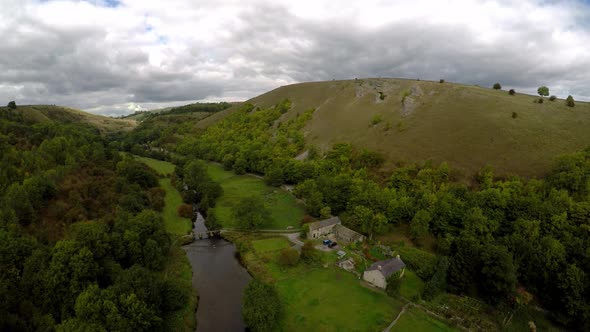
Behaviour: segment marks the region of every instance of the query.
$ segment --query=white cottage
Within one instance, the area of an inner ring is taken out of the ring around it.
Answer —
[[[405,271],[405,264],[398,255],[396,258],[380,261],[374,263],[368,268],[364,271],[363,276],[363,280],[368,282],[377,287],[384,289],[387,287],[387,279],[396,272],[401,271],[400,278],[402,277]]]

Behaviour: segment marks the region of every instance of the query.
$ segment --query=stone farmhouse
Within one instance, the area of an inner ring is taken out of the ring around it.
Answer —
[[[377,287],[384,289],[387,287],[387,279],[392,275],[401,270],[400,277],[401,278],[405,271],[405,263],[401,259],[399,255],[396,257],[391,259],[380,261],[374,263],[368,268],[364,271],[362,279]]]
[[[327,238],[331,237],[335,239],[336,241],[344,243],[353,243],[359,241],[363,241],[365,237],[361,234],[350,229],[342,225],[339,217],[331,217],[331,218],[315,222],[309,224],[309,231],[307,236],[311,239],[317,239],[325,237]]]

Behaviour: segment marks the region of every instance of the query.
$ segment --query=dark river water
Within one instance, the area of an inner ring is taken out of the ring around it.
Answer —
[[[198,236],[194,242],[183,247],[191,264],[193,273],[193,287],[197,289],[199,296],[197,315],[197,332],[217,331],[222,332],[244,331],[245,327],[241,315],[242,291],[251,278],[235,257],[236,250],[232,243],[220,238],[212,238],[199,240]],[[194,233],[206,231],[203,217],[199,214],[194,226]]]

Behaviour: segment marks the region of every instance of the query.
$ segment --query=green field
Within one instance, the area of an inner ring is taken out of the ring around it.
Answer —
[[[288,278],[277,283],[277,287],[281,298],[284,302],[286,315],[283,325],[286,331],[380,331],[394,319],[401,309],[402,303],[379,292],[363,287],[355,275],[336,268],[319,268],[297,275],[293,275]]]
[[[161,175],[165,175],[166,176],[171,174],[174,172],[175,166],[174,164],[168,162],[150,158],[138,156],[134,156],[137,160],[142,162],[146,164],[151,168]]]
[[[162,212],[167,232],[177,235],[187,235],[192,229],[192,223],[190,219],[184,218],[178,216],[177,209],[183,202],[180,193],[173,187],[169,178],[162,178],[159,182],[161,187],[165,189],[166,193],[165,202],[165,206]]]
[[[166,231],[172,234],[181,236],[189,233],[192,229],[192,222],[190,219],[179,217],[177,211],[178,207],[183,203],[181,195],[176,188],[172,186],[170,178],[161,178],[159,181],[160,186],[166,191],[165,201],[165,205],[162,213],[164,220]],[[138,160],[146,164],[157,172],[163,175],[169,175],[174,171],[175,165],[171,163],[150,158],[135,156],[134,157]]]
[[[487,164],[493,166],[497,175],[515,174],[528,177],[538,177],[546,174],[556,156],[581,150],[590,145],[590,103],[577,102],[574,108],[567,107],[562,98],[552,102],[546,98],[544,103],[540,104],[532,102],[539,97],[517,93],[511,97],[507,91],[459,84],[403,79],[373,79],[314,82],[283,86],[247,101],[258,107],[265,108],[278,104],[284,98],[291,100],[294,106],[281,119],[288,120],[311,108],[317,108],[304,130],[306,142],[327,151],[334,143],[346,142],[358,147],[381,152],[387,160],[386,168],[392,168],[396,163],[433,161],[435,165],[444,162],[462,172],[464,176],[471,176]],[[232,107],[198,122],[197,127],[206,128],[240,108]],[[375,125],[370,122],[377,115],[383,120]],[[412,103],[401,103],[407,92]],[[385,100],[378,100],[379,92],[386,94]],[[518,114],[513,118],[513,111]]]
[[[403,332],[411,331],[414,332],[438,332],[457,331],[456,329],[452,328],[428,315],[420,310],[410,306],[405,311],[397,322],[391,329],[392,332],[396,331]]]
[[[221,166],[209,163],[208,166],[208,172],[214,181],[218,182],[222,186],[224,193],[217,201],[214,211],[218,221],[221,225],[227,228],[239,228],[231,214],[232,207],[243,198],[253,196],[257,196],[264,200],[266,206],[270,212],[271,218],[270,222],[260,227],[263,229],[276,229],[283,230],[290,226],[298,228],[300,221],[304,215],[304,211],[302,207],[297,204],[293,195],[281,189],[272,187],[266,185],[263,180],[250,175],[237,175],[232,172],[223,170]]]
[[[266,252],[279,250],[281,249],[290,247],[290,243],[284,236],[279,238],[274,238],[264,239],[252,241],[252,245],[254,249],[257,253],[262,253]]]

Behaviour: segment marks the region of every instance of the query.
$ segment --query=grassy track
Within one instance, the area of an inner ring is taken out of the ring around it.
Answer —
[[[289,226],[298,227],[300,221],[304,215],[302,207],[297,204],[293,195],[281,189],[268,186],[261,179],[248,175],[237,175],[232,172],[226,171],[220,166],[216,164],[208,164],[208,172],[212,179],[220,184],[224,191],[223,195],[218,199],[214,212],[220,224],[229,228],[237,228],[238,226],[232,216],[231,211],[232,207],[243,198],[253,196],[257,196],[264,200],[266,206],[269,210],[271,215],[271,222],[261,226],[262,229],[275,229],[284,230]]]

